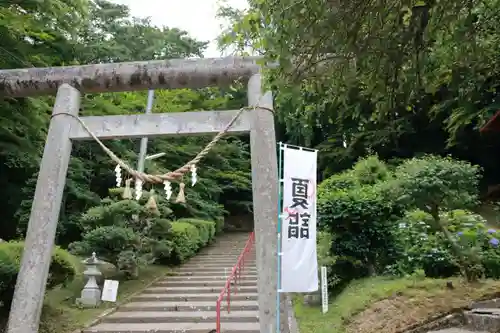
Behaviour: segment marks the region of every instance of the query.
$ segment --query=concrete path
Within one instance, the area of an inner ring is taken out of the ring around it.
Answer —
[[[480,301],[472,303],[469,310],[462,311],[465,320],[464,327],[449,328],[445,329],[430,331],[427,333],[496,333],[500,332],[500,299],[494,299],[490,300]]]
[[[133,298],[130,303],[123,305],[115,312],[103,318],[98,324],[83,331],[85,333],[144,333],[148,332],[163,333],[210,333],[215,329],[216,315],[216,301],[226,281],[226,275],[229,275],[248,238],[249,233],[230,233],[223,236],[213,245],[205,249],[194,258],[177,270],[178,275],[170,276],[148,288],[139,295]],[[237,294],[231,293],[230,313],[227,312],[227,302],[222,302],[221,327],[223,333],[259,333],[258,305],[257,300],[257,275],[255,263],[255,256],[253,251],[250,261],[245,265],[246,269],[242,280],[238,285]]]

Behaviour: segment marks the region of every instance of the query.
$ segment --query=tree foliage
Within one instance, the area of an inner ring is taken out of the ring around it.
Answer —
[[[171,27],[157,27],[147,18],[130,17],[129,7],[104,0],[40,1],[0,2],[0,69],[127,61],[133,61],[201,56],[208,42],[195,40],[184,31]],[[44,142],[54,97],[43,97],[0,100],[0,194],[3,204],[3,213],[1,238],[11,239],[23,236],[27,226]],[[115,186],[114,165],[98,145],[92,142],[76,142],[73,148],[59,222],[57,243],[64,246],[82,239],[82,235],[91,232],[93,228],[113,225],[124,211],[141,211],[144,203],[116,202],[111,204],[101,203],[101,199],[109,196],[109,189]],[[249,148],[247,140],[235,137],[227,137],[220,142],[198,166],[199,181],[195,187],[186,186],[187,205],[166,206],[169,218],[184,218],[194,217],[217,222],[219,231],[224,215],[232,211],[249,211],[251,205]],[[156,90],[153,112],[182,112],[194,110],[234,109],[242,106],[238,96],[213,88],[193,90]],[[195,156],[212,139],[207,137],[161,138],[149,141],[148,153],[166,152],[166,156],[146,163],[146,172],[166,172],[179,167]],[[81,115],[106,115],[143,113],[146,105],[146,91],[84,95]],[[109,140],[104,143],[116,154],[132,166],[136,165],[139,140]],[[93,225],[86,219],[90,215],[101,215],[101,220]],[[145,186],[146,194],[151,187]]]
[[[220,38],[221,46],[234,47],[241,53],[252,51],[264,56],[266,62],[279,62],[278,66],[267,72],[268,83],[277,95],[276,109],[283,127],[281,134],[294,143],[315,146],[320,149],[320,166],[326,176],[350,167],[360,157],[376,152],[383,159],[412,157],[419,153],[448,154],[480,164],[484,167],[486,182],[498,182],[497,170],[500,162],[495,156],[500,140],[497,134],[480,136],[477,130],[499,108],[498,89],[499,64],[497,54],[500,32],[497,24],[500,14],[497,9],[500,3],[496,0],[448,1],[340,1],[321,0],[305,1],[276,1],[250,0],[248,10],[238,11],[223,7],[219,14],[228,20],[228,26]]]
[[[353,279],[375,274],[389,274],[393,275],[412,274],[421,269],[429,277],[448,277],[460,273],[471,282],[483,276],[498,278],[499,231],[489,228],[485,219],[473,211],[478,206],[477,192],[480,175],[478,167],[466,162],[450,158],[430,155],[406,160],[392,170],[374,155],[360,160],[350,170],[331,176],[320,184],[318,192],[318,213],[320,228],[331,233],[330,255],[333,260],[330,264],[333,277],[330,283],[336,289]]]

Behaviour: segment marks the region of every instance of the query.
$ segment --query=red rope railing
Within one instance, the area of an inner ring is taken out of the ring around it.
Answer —
[[[244,270],[245,262],[247,258],[251,252],[255,242],[255,235],[253,231],[249,236],[244,248],[238,258],[236,263],[233,267],[230,275],[227,279],[225,285],[220,293],[216,303],[216,332],[221,333],[221,305],[225,295],[227,297],[227,312],[230,313],[231,287],[232,280],[236,286],[241,277]],[[236,293],[237,289],[235,286],[232,290]]]

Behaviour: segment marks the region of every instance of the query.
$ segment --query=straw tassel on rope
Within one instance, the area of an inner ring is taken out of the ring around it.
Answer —
[[[145,206],[146,208],[151,210],[155,212],[159,212],[157,204],[155,198],[155,194],[154,189],[151,189],[149,193],[149,198]]]
[[[131,184],[132,179],[130,178],[125,180],[125,187],[122,196],[123,199],[128,199],[128,200],[132,199],[132,193],[130,184]]]
[[[182,181],[179,185],[179,192],[175,202],[178,203],[185,203],[185,196],[184,191],[185,185]]]

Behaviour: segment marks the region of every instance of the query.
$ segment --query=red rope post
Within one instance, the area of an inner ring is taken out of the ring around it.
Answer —
[[[221,303],[219,298],[216,305],[216,331],[217,333],[221,333],[221,327],[220,329],[221,323],[220,321],[221,317]]]

